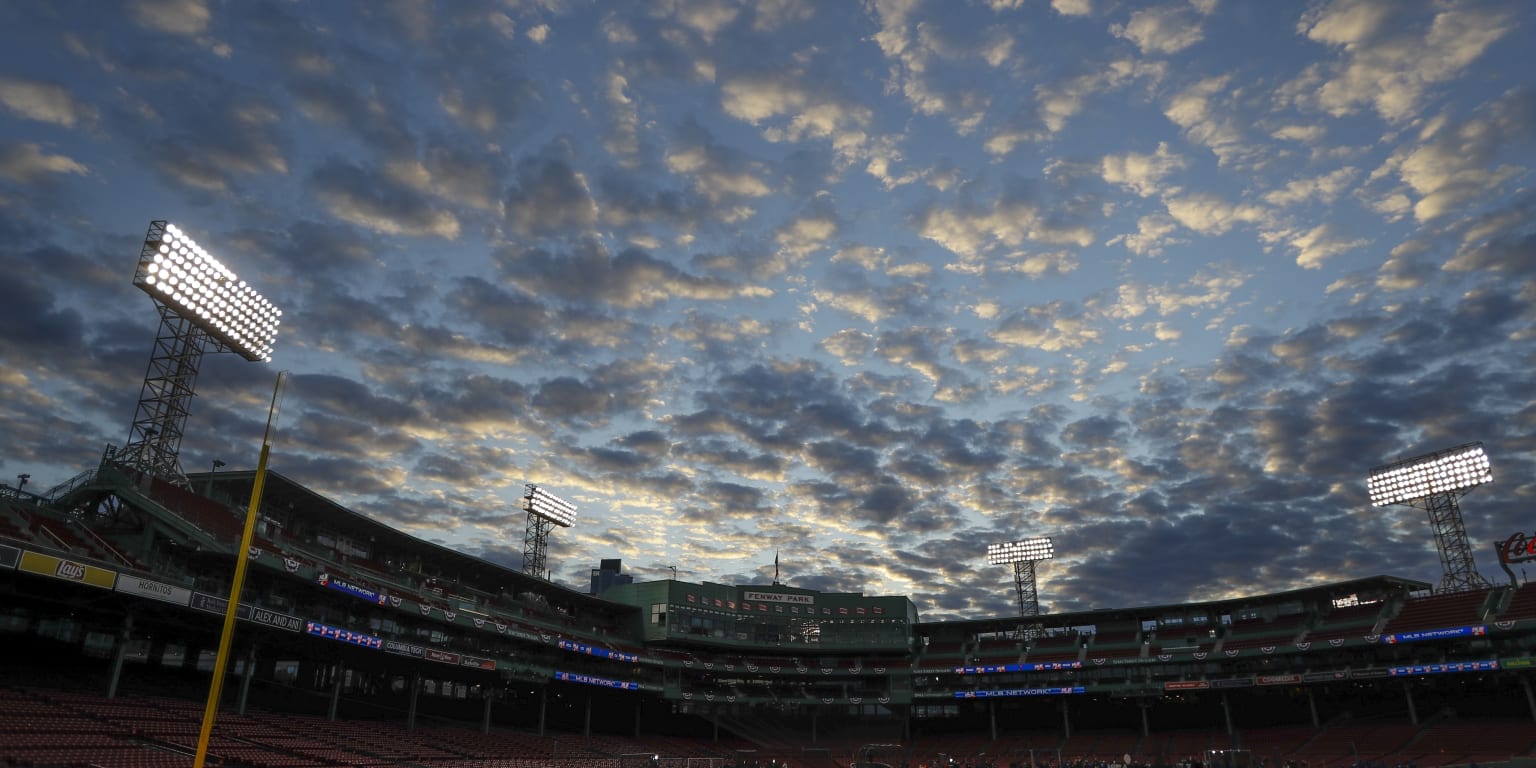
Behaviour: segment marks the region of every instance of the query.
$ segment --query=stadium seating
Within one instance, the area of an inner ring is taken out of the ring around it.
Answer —
[[[1060,634],[1043,636],[1035,640],[1026,652],[1025,661],[1029,663],[1038,663],[1081,660],[1083,637],[1075,632],[1069,632]]]
[[[1353,723],[1328,727],[1287,757],[1291,759],[1305,761],[1313,765],[1346,765],[1362,761],[1390,763],[1393,757],[1412,743],[1418,728],[1408,723],[1378,723]]]
[[[1320,619],[1318,624],[1297,641],[1314,643],[1331,640],[1359,640],[1362,635],[1371,634],[1380,620],[1382,613],[1386,608],[1385,603],[1369,603],[1333,609]]]
[[[1506,607],[1498,615],[1498,619],[1508,621],[1523,621],[1536,620],[1536,585],[1526,583],[1520,585],[1514,592],[1513,596]]]
[[[1493,594],[1492,590],[1482,589],[1416,598],[1407,600],[1397,614],[1386,623],[1382,630],[1382,634],[1391,634],[1484,624],[1489,599]]]
[[[1306,614],[1292,614],[1267,622],[1261,619],[1234,623],[1220,645],[1222,651],[1239,651],[1274,646],[1291,645],[1298,639],[1305,628],[1307,618]]]

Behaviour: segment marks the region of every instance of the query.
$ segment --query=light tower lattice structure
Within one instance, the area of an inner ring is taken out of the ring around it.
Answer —
[[[1451,448],[1401,460],[1371,469],[1368,478],[1368,491],[1372,506],[1400,504],[1427,511],[1443,570],[1437,592],[1454,592],[1488,588],[1491,584],[1477,571],[1457,499],[1477,486],[1492,481],[1490,462],[1481,442],[1472,442]]]
[[[546,559],[548,535],[555,526],[570,527],[573,523],[576,507],[563,499],[545,491],[534,484],[526,484],[523,499],[523,509],[528,513],[524,541],[523,572],[537,578],[547,578]]]
[[[179,461],[180,447],[204,352],[233,352],[253,362],[269,362],[282,312],[174,225],[158,219],[149,224],[133,283],[152,297],[161,320],[127,443],[115,454],[118,461],[133,470],[189,487]]]
[[[1027,637],[1037,634],[1039,610],[1036,570],[1037,563],[1054,558],[1054,546],[1051,537],[1037,537],[1010,542],[989,544],[987,550],[987,563],[995,565],[1012,565],[1020,618],[1020,634]]]

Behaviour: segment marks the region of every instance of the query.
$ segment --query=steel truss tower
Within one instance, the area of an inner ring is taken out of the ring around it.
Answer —
[[[1368,490],[1372,506],[1403,505],[1425,510],[1428,514],[1443,572],[1438,592],[1456,592],[1490,588],[1490,584],[1476,569],[1457,499],[1477,486],[1492,481],[1490,460],[1481,442],[1475,442],[1406,459],[1372,469],[1368,476]]]
[[[548,536],[555,524],[551,521],[531,511],[527,515],[527,520],[524,541],[523,572],[537,578],[546,578],[546,557]]]
[[[1027,618],[1038,617],[1039,609],[1036,574],[1036,560],[1014,562],[1013,566],[1018,605],[1019,615]]]
[[[525,487],[522,506],[528,512],[524,541],[523,573],[539,578],[547,578],[546,557],[548,536],[554,526],[571,527],[577,509],[573,504],[529,482]]]
[[[179,451],[204,352],[211,338],[195,322],[156,298],[155,304],[160,316],[160,323],[127,443],[117,454],[119,460],[130,468],[190,488],[179,461]],[[164,236],[166,221],[153,221],[150,226],[140,261],[149,259]]]
[[[1408,506],[1423,509],[1427,511],[1444,574],[1438,586],[1437,592],[1457,592],[1491,588],[1491,584],[1477,570],[1458,502],[1458,496],[1464,494],[1465,490],[1445,492],[1401,502]]]
[[[1018,631],[1020,638],[1032,639],[1040,634],[1039,607],[1037,584],[1037,563],[1054,558],[1054,543],[1050,537],[1037,537],[1029,539],[987,545],[987,560],[991,565],[1010,564],[1013,570],[1019,613],[1021,620]]]
[[[116,460],[133,470],[191,488],[178,459],[190,404],[205,351],[233,351],[251,361],[268,362],[281,311],[178,228],[161,219],[149,222],[133,283],[150,295],[160,316],[160,324],[127,443],[113,454]]]

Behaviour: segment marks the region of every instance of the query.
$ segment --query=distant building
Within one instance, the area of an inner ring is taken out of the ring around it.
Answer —
[[[622,567],[622,559],[601,559],[599,567],[590,571],[590,595],[599,595],[615,586],[633,584],[633,576],[621,573]]]

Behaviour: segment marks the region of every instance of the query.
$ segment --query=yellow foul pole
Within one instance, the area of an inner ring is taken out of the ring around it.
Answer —
[[[236,622],[239,603],[248,564],[248,553],[252,542],[266,475],[272,432],[285,377],[285,372],[279,372],[274,390],[240,546],[236,553],[236,564],[210,688],[204,711],[193,768],[204,768],[211,734],[221,695],[222,686],[232,648],[232,638]],[[254,671],[248,668],[244,673],[250,675]]]

